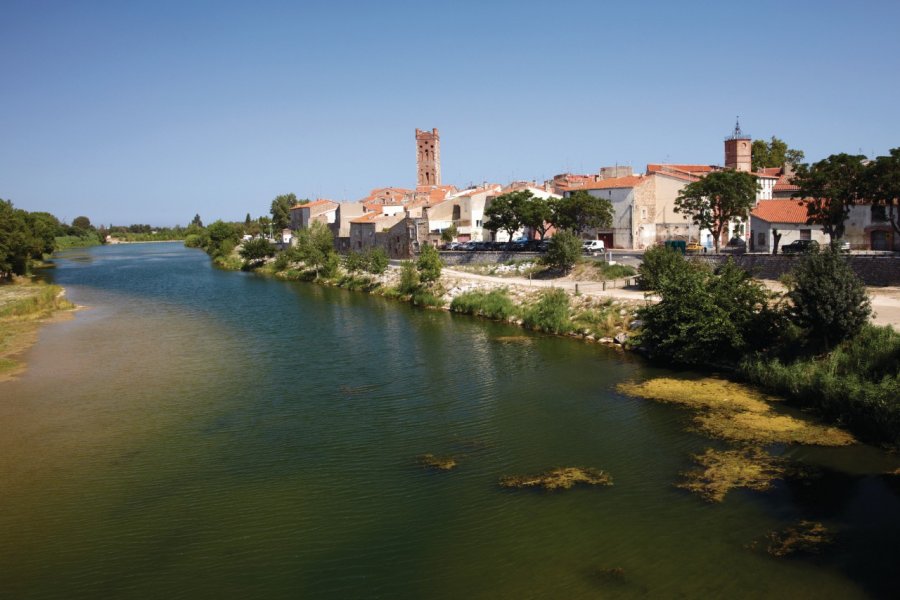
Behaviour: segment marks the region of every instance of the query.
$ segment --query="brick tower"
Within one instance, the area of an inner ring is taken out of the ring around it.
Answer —
[[[750,136],[742,132],[738,120],[732,135],[725,138],[725,168],[733,169],[738,171],[751,172],[752,158],[751,151],[752,141]]]
[[[416,128],[417,162],[417,167],[418,171],[417,180],[417,186],[441,185],[440,155],[440,141],[438,129],[434,128],[431,132],[423,131]]]

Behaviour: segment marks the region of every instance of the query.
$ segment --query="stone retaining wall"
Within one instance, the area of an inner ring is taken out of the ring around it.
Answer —
[[[446,266],[454,266],[474,264],[498,264],[513,261],[533,261],[541,258],[545,254],[534,252],[479,251],[441,251],[440,256]]]
[[[794,255],[779,255],[745,254],[743,255],[702,255],[696,256],[697,260],[714,265],[722,264],[730,257],[734,258],[737,264],[758,278],[775,280],[790,270],[798,257]],[[857,274],[868,286],[891,286],[900,285],[900,257],[877,255],[854,255],[849,257],[850,265]]]

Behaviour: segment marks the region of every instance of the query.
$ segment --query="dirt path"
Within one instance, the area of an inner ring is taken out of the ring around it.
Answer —
[[[498,277],[471,273],[450,268],[443,268],[444,276],[457,280],[478,281],[495,287],[514,286],[525,289],[561,288],[574,293],[577,285],[577,291],[582,294],[604,298],[613,298],[621,300],[642,301],[646,299],[643,291],[632,288],[609,288],[604,291],[602,282],[588,281],[573,281],[566,278],[553,280],[531,279],[520,277]],[[872,322],[878,325],[890,325],[896,330],[900,331],[900,287],[869,287],[867,290],[871,299],[874,314]],[[775,291],[784,291],[784,287],[777,281],[764,280],[763,284]],[[650,301],[659,299],[651,295]]]

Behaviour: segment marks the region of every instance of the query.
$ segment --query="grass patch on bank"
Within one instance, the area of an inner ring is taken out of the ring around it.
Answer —
[[[496,320],[509,320],[515,313],[515,306],[506,289],[495,289],[489,291],[475,290],[463,293],[453,299],[450,305],[450,310],[459,313],[479,316]]]
[[[32,344],[36,338],[38,323],[57,312],[71,309],[75,306],[66,299],[60,286],[29,282],[15,282],[0,285],[0,380],[10,377],[23,368],[22,363],[14,358]]]
[[[572,330],[573,325],[570,319],[569,295],[563,289],[552,289],[542,292],[538,301],[526,309],[523,318],[524,324],[528,327],[536,330],[558,334],[565,334]]]
[[[900,335],[890,327],[866,325],[857,336],[842,343],[823,356],[801,357],[791,361],[783,361],[776,358],[760,358],[744,361],[739,370],[749,381],[775,393],[791,397],[802,407],[814,409],[826,418],[839,422],[868,439],[900,445]]]

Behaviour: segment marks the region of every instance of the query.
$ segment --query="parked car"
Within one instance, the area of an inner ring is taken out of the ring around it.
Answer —
[[[691,254],[695,254],[700,253],[704,251],[703,246],[695,242],[691,242],[686,245],[686,253]]]
[[[743,239],[738,237],[735,237],[730,240],[726,246],[720,248],[720,252],[726,253],[741,254],[746,252],[746,243]]]
[[[814,240],[795,240],[789,244],[782,246],[781,250],[782,254],[797,254],[813,252],[817,251],[820,248],[818,242]]]
[[[832,243],[836,249],[841,252],[849,253],[851,248],[849,241],[838,240]]]
[[[595,254],[599,253],[604,252],[605,248],[603,240],[587,240],[583,242],[583,252],[587,254]]]

